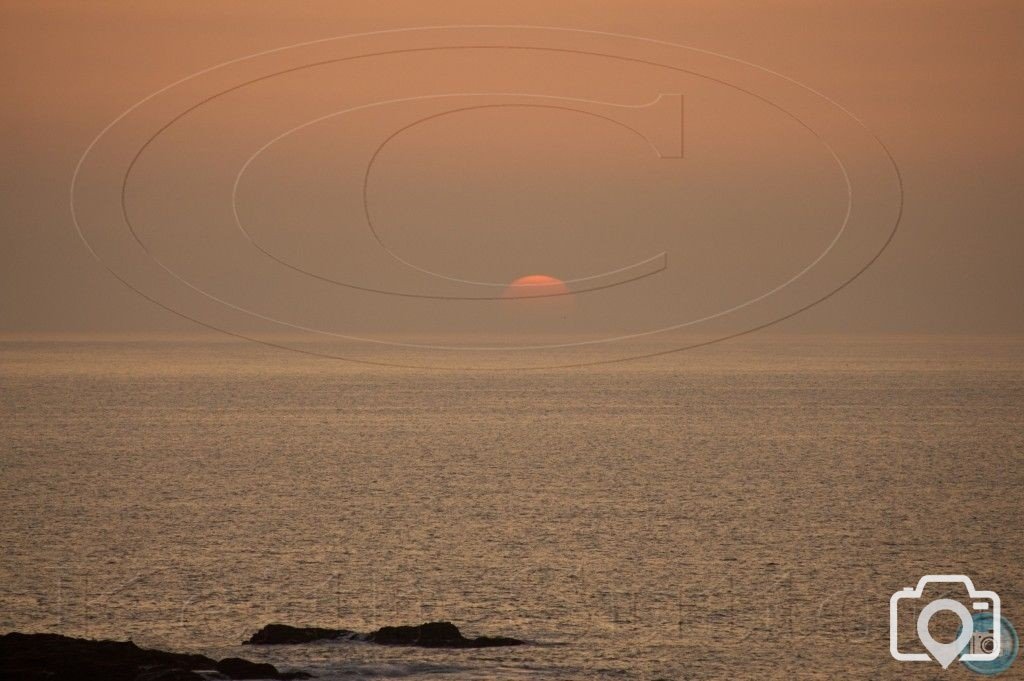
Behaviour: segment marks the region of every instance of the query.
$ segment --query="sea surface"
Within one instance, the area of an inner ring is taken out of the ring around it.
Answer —
[[[377,367],[313,358],[254,345],[223,342],[0,342],[0,630],[47,631],[220,656],[237,655],[312,672],[322,679],[429,679],[437,681],[545,679],[976,679],[964,668],[945,672],[935,663],[898,663],[888,655],[889,595],[928,573],[963,573],[1002,596],[1003,613],[1024,633],[1024,344],[1021,338],[896,338],[756,337],[635,363],[526,372],[477,372]],[[425,650],[340,642],[288,647],[244,647],[238,644],[262,625],[273,622],[363,629],[450,619],[466,633],[527,638],[529,646],[480,650]],[[1003,678],[1024,678],[1020,660]]]

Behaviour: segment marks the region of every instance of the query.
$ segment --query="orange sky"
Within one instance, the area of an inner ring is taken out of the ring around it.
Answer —
[[[904,221],[891,247],[864,276],[837,296],[782,326],[785,331],[979,333],[1024,331],[1020,172],[1023,56],[1019,32],[1024,13],[1020,3],[597,3],[390,3],[384,8],[355,3],[175,3],[171,4],[4,2],[2,8],[5,97],[0,159],[7,185],[0,231],[0,332],[191,332],[196,329],[129,292],[93,261],[71,227],[67,195],[74,164],[93,136],[124,109],[151,92],[199,69],[253,52],[323,37],[404,27],[456,24],[529,24],[609,31],[681,43],[733,56],[792,77],[842,103],[887,144],[899,164],[906,191]],[[224,98],[168,132],[140,162],[130,198],[143,236],[161,258],[220,297],[327,328],[412,331],[505,329],[509,316],[476,300],[462,306],[346,293],[312,284],[243,249],[227,224],[224,199],[234,167],[265,140],[316,115],[389,96],[462,91],[568,92],[568,96],[637,105],[667,92],[685,96],[685,159],[658,159],[636,139],[605,121],[555,109],[493,108],[438,117],[397,137],[382,150],[367,191],[381,238],[401,259],[463,279],[503,282],[536,272],[571,280],[668,252],[666,272],[610,291],[580,295],[563,331],[633,331],[662,326],[757,294],[821,251],[843,197],[833,166],[809,137],[759,104],[697,79],[648,73],[629,65],[571,56],[436,54],[303,72]],[[360,167],[354,156],[380,131],[408,119],[401,111],[375,111],[324,122],[284,139],[254,162],[239,187],[239,213],[268,250],[315,272],[378,286],[423,291],[432,286],[375,251],[358,213]],[[168,301],[192,304],[167,287]],[[155,277],[145,284],[165,295]]]

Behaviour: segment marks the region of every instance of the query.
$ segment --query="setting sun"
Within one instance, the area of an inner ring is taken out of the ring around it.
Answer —
[[[551,276],[540,274],[533,274],[514,279],[505,290],[502,297],[507,298],[546,297],[565,295],[571,292],[562,280]]]

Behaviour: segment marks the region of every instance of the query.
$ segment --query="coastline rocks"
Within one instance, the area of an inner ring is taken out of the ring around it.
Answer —
[[[332,629],[316,627],[294,627],[282,624],[269,624],[252,635],[248,641],[244,641],[243,644],[261,645],[268,644],[299,644],[322,640],[329,640],[343,638],[351,638],[357,636],[356,632],[340,629]]]
[[[456,626],[449,622],[430,622],[419,625],[405,626],[386,626],[369,633],[359,633],[344,629],[331,629],[315,627],[294,627],[282,624],[269,624],[258,631],[244,644],[265,645],[297,644],[328,640],[345,640],[358,641],[382,645],[427,647],[432,648],[478,648],[522,645],[526,642],[514,638],[481,636],[474,638],[465,638]]]
[[[405,645],[425,647],[466,648],[479,648],[523,645],[523,641],[514,638],[481,636],[472,639],[464,637],[456,626],[449,622],[431,622],[416,626],[385,626],[369,634],[366,641],[383,645]]]
[[[232,679],[302,679],[311,677],[303,672],[281,673],[273,665],[253,663],[235,658],[229,658],[218,662],[204,655],[174,653],[140,648],[131,642],[103,641],[75,638],[54,634],[26,634],[11,632],[0,637],[0,678],[30,681],[204,681],[198,670],[216,670]],[[250,675],[257,672],[259,676]]]
[[[310,675],[303,672],[281,673],[272,665],[268,663],[256,663],[240,658],[225,658],[216,664],[215,670],[232,679],[303,679],[310,678]]]

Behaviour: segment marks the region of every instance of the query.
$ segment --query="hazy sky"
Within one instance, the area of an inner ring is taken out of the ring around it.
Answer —
[[[1024,6],[1020,2],[922,3],[526,2],[301,3],[3,3],[0,24],[5,99],[0,154],[4,183],[0,232],[0,332],[194,332],[197,328],[143,300],[104,271],[73,232],[67,193],[75,163],[96,133],[126,108],[154,90],[205,67],[261,50],[332,36],[395,28],[457,24],[527,24],[607,31],[676,42],[739,58],[794,78],[843,104],[889,147],[903,175],[904,219],[891,246],[867,273],[840,294],[779,327],[789,331],[852,332],[1019,333],[1024,331],[1023,198]],[[203,109],[151,145],[129,187],[130,207],[150,248],[189,280],[225,299],[320,328],[385,330],[500,329],[521,323],[491,302],[424,301],[348,291],[304,277],[256,253],[227,225],[231,179],[244,159],[279,132],[337,109],[390,97],[442,92],[531,91],[639,105],[662,93],[684,95],[686,158],[658,159],[637,137],[604,119],[547,107],[491,107],[438,117],[409,129],[382,147],[366,191],[381,239],[404,260],[457,278],[505,282],[533,272],[579,278],[668,252],[667,271],[614,290],[577,295],[573,309],[552,308],[576,329],[643,330],[705,313],[758,294],[815,256],[841,219],[842,191],[835,168],[812,138],[759,103],[699,79],[653,74],[609,60],[445,53],[379,60],[361,71],[353,65],[328,66],[246,89]],[[284,139],[255,160],[239,184],[239,215],[265,249],[312,272],[379,288],[472,296],[502,291],[433,281],[375,250],[359,210],[365,157],[391,131],[410,121],[410,111],[375,110],[322,122]],[[673,136],[654,107],[629,122],[661,139]],[[84,211],[99,218],[111,212],[88,183]],[[127,130],[122,155],[145,130]],[[102,165],[90,182],[109,180]]]

